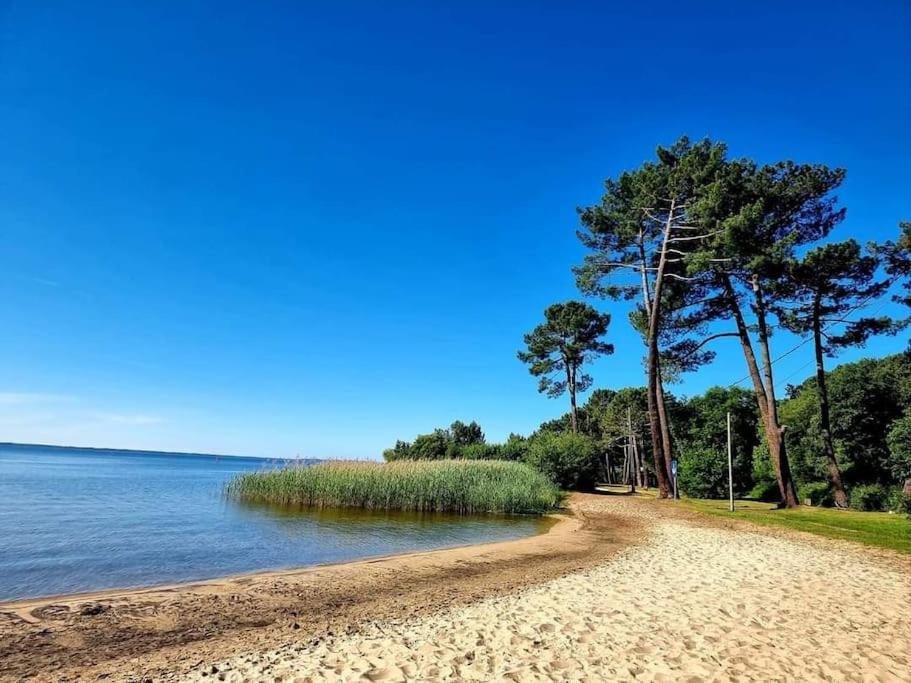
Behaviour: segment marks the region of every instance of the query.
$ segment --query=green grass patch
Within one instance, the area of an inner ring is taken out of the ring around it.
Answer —
[[[310,466],[297,466],[238,475],[227,486],[228,495],[242,500],[318,508],[348,508],[466,513],[545,513],[559,506],[564,496],[545,476],[530,466],[519,462],[454,460],[424,461],[401,460],[387,463],[356,461],[331,461]]]
[[[753,501],[735,501],[735,512],[730,513],[727,500],[683,499],[683,506],[708,514],[747,521],[759,524],[784,527],[836,539],[852,541],[911,554],[911,524],[905,515],[876,512],[843,511],[834,509],[804,506],[794,509],[777,509],[772,504]]]

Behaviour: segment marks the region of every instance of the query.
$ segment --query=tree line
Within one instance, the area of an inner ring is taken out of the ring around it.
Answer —
[[[645,436],[649,431],[647,386],[594,390],[576,410],[575,428],[571,412],[543,423],[528,437],[512,434],[503,443],[489,443],[478,423],[457,422],[406,442],[402,440],[384,453],[385,459],[494,459],[524,461],[543,471],[563,488],[588,489],[596,482],[622,482],[623,445],[631,427],[637,436]],[[907,510],[908,499],[902,496],[902,486],[911,472],[911,353],[847,363],[825,374],[831,412],[830,436],[846,488],[851,491],[850,506],[863,510]],[[679,483],[682,493],[699,498],[727,498],[728,491],[726,414],[731,413],[733,438],[733,482],[736,496],[772,501],[780,498],[777,479],[764,438],[764,429],[753,391],[739,386],[714,387],[701,394],[682,399],[669,392],[664,397],[679,461]],[[778,407],[786,433],[798,500],[816,505],[836,505],[829,478],[824,429],[819,409],[819,378],[814,374],[801,383],[789,386]],[[641,483],[653,487],[657,481],[651,442],[643,438],[644,461]]]
[[[393,447],[382,452],[385,461],[410,460],[479,459],[517,461],[524,462],[545,473],[556,484],[565,489],[585,490],[593,487],[601,470],[598,442],[588,436],[570,431],[542,429],[527,437],[511,433],[504,443],[489,443],[479,425],[473,421],[467,425],[457,420],[448,428],[438,428],[429,433],[418,435],[410,442],[399,440]]]
[[[831,410],[831,437],[846,487],[851,491],[851,506],[865,510],[907,510],[908,500],[901,492],[911,470],[911,354],[906,352],[878,359],[867,359],[844,364],[826,374]],[[688,399],[666,394],[667,411],[674,426],[674,441],[679,460],[679,485],[684,494],[702,498],[727,498],[728,491],[726,414],[731,412],[733,439],[733,482],[736,496],[772,501],[779,499],[778,483],[764,439],[764,430],[752,390],[737,386],[715,387]],[[799,384],[788,386],[779,408],[786,432],[792,469],[799,500],[819,505],[836,505],[830,480],[818,399],[819,386],[815,374]],[[648,430],[646,387],[594,391],[578,411],[579,434],[598,443],[604,468],[610,461],[618,480],[627,411],[631,411],[634,430],[645,434]],[[540,425],[539,431],[569,432],[573,428],[568,414]],[[656,482],[650,451],[646,463],[649,481]],[[609,475],[602,468],[600,475],[605,481]]]
[[[782,400],[776,394],[772,333],[781,328],[810,338],[816,370],[811,396],[817,417],[815,447],[819,448],[833,504],[846,507],[849,502],[845,455],[839,453],[832,404],[824,361],[846,347],[863,345],[872,334],[895,334],[905,328],[906,320],[853,315],[900,283],[904,291],[894,299],[911,305],[911,223],[901,223],[896,240],[862,246],[854,240],[823,242],[846,215],[835,194],[846,172],[819,164],[800,164],[789,160],[761,165],[747,158],[730,158],[726,145],[706,139],[695,143],[685,137],[668,147],[658,147],[655,159],[605,181],[601,202],[579,210],[578,236],[588,253],[574,271],[580,293],[603,300],[632,302],[629,321],[642,338],[645,370],[644,406],[652,471],[661,497],[670,495],[672,461],[682,454],[677,440],[688,438],[691,426],[665,388],[667,383],[714,360],[713,345],[724,337],[737,340],[753,390],[737,399],[754,401],[760,440],[782,506],[799,505],[797,459],[789,457],[789,446],[800,443],[786,434]],[[579,434],[583,422],[576,397],[593,383],[584,366],[596,357],[614,352],[604,339],[611,318],[585,302],[571,301],[546,308],[544,322],[526,335],[519,358],[539,380],[539,390],[551,396],[570,395],[569,430]],[[911,471],[903,470],[905,493],[911,497]],[[680,463],[697,467],[692,454]]]
[[[594,385],[587,369],[595,358],[615,352],[606,339],[612,316],[583,301],[560,302],[545,308],[543,322],[525,335],[518,357],[538,380],[538,390],[552,397],[569,395],[569,413],[546,423],[528,438],[513,434],[502,444],[489,444],[478,424],[457,422],[386,450],[386,460],[462,457],[525,460],[547,471],[564,487],[584,487],[617,474],[617,447],[633,431],[646,437],[641,441],[647,461],[638,474],[645,483],[653,482],[662,497],[670,495],[673,461],[679,461],[682,490],[697,496],[719,496],[726,448],[725,415],[732,412],[735,433],[735,487],[739,494],[775,499],[788,508],[806,499],[846,507],[855,498],[859,507],[887,506],[897,496],[911,498],[911,420],[904,376],[907,356],[846,365],[828,373],[825,362],[847,347],[862,346],[872,335],[897,333],[906,328],[908,320],[857,314],[873,302],[887,297],[911,307],[911,223],[900,223],[897,239],[862,245],[855,240],[825,242],[846,214],[835,193],[845,178],[845,170],[787,161],[761,165],[747,158],[730,158],[726,145],[706,139],[695,143],[684,137],[670,146],[657,148],[656,158],[606,181],[600,202],[577,210],[580,223],[576,233],[588,253],[573,269],[579,292],[590,299],[629,303],[628,322],[640,334],[645,387],[594,391],[583,406],[578,397]],[[750,387],[714,388],[702,395],[680,401],[667,390],[667,385],[715,360],[714,345],[729,337],[740,347]],[[803,348],[804,342],[776,357],[771,340],[777,329],[803,336],[816,373],[782,397],[776,395],[775,360]],[[858,398],[858,390],[879,394]]]

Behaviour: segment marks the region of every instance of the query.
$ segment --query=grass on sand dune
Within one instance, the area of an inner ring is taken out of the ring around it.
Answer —
[[[244,500],[315,507],[334,507],[467,513],[543,513],[558,507],[564,495],[540,472],[527,465],[515,462],[450,460],[432,461],[404,461],[386,463],[355,461],[331,461],[304,467],[294,466],[281,469],[240,474],[227,485],[228,495]]]

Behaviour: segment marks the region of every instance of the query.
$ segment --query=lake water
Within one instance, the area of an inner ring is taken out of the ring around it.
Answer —
[[[235,573],[313,565],[402,552],[425,550],[521,537],[538,533],[544,523],[539,518],[338,511],[315,512],[244,504],[224,499],[223,486],[236,473],[278,466],[263,459],[10,445],[0,445],[0,600],[111,588],[144,586],[217,577]]]

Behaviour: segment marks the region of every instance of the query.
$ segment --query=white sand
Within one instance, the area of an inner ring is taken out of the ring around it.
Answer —
[[[816,680],[911,681],[911,576],[900,562],[888,562],[874,553],[833,542],[812,542],[745,531],[696,526],[665,516],[651,522],[647,542],[623,551],[601,567],[571,575],[504,597],[489,599],[427,618],[371,624],[358,634],[261,653],[241,653],[231,661],[201,666],[185,678],[192,681],[518,680],[769,681]],[[612,497],[585,502],[621,514],[642,517],[655,507]]]

